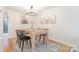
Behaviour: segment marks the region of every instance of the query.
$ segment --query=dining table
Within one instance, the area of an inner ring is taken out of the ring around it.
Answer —
[[[26,34],[31,37],[32,47],[32,52],[35,52],[35,45],[36,35],[39,35],[46,32],[47,31],[45,31],[42,29],[20,29],[18,30],[24,31],[29,34]],[[46,42],[47,42],[47,41],[46,40]]]

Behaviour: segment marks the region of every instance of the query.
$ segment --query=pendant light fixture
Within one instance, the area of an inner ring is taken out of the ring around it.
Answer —
[[[31,9],[27,11],[25,15],[31,16],[35,16],[39,14],[36,12],[36,9],[35,11],[32,5],[30,8]]]

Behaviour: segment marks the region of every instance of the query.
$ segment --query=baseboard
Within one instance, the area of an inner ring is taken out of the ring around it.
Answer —
[[[62,52],[71,52],[72,49],[76,47],[75,46],[71,44],[69,44],[65,42],[63,42],[53,38],[48,38],[48,39],[51,43],[55,43],[57,46],[61,46],[60,47],[59,51]]]
[[[75,46],[66,42],[60,41],[56,39],[49,37],[48,39],[49,41],[54,43],[57,44],[64,46],[75,47]]]

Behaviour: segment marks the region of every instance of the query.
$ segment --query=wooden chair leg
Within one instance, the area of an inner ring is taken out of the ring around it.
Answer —
[[[23,39],[22,47],[21,51],[23,52],[24,42],[24,41]]]
[[[37,34],[36,36],[36,41],[37,39]]]
[[[28,44],[28,40],[26,40],[27,45]]]
[[[30,47],[32,47],[31,40],[29,38]]]
[[[45,36],[43,36],[43,45],[45,42],[44,43],[45,40]]]
[[[47,35],[45,41],[46,39],[46,46],[47,44]]]
[[[39,43],[41,39],[41,33],[39,36]]]
[[[21,39],[19,42],[19,49],[21,46]]]
[[[19,44],[19,39],[17,43]]]

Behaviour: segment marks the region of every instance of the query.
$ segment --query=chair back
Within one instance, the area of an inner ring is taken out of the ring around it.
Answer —
[[[44,34],[48,34],[48,29],[44,29],[43,28]]]
[[[17,37],[21,38],[23,34],[23,32],[19,30],[16,30]]]
[[[28,36],[26,35],[28,34],[30,34],[20,30],[16,30],[17,37],[20,39],[22,39]]]

